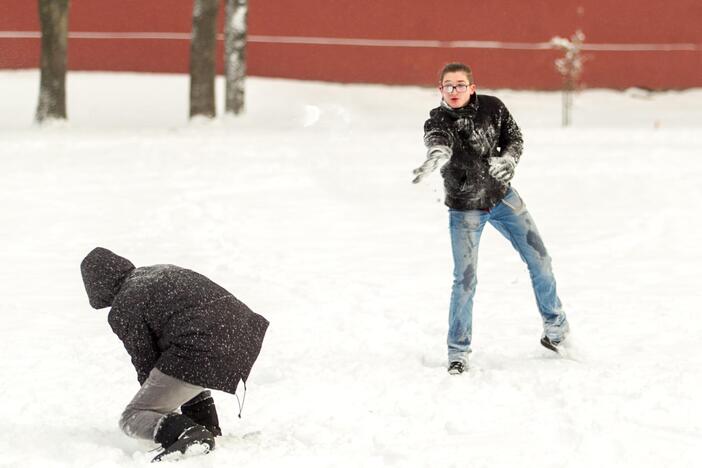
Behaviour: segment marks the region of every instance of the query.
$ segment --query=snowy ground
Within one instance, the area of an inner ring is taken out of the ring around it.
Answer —
[[[125,437],[116,426],[121,410],[138,388],[125,350],[106,324],[106,312],[90,309],[79,274],[79,261],[96,245],[107,247],[139,264],[172,263],[194,269],[216,280],[272,322],[263,349],[252,375],[241,421],[234,396],[216,393],[224,433],[215,452],[177,466],[304,467],[697,467],[702,436],[700,279],[702,222],[692,210],[702,199],[702,90],[663,93],[588,91],[577,96],[573,128],[561,130],[559,94],[497,90],[524,130],[526,150],[514,182],[535,217],[549,249],[573,331],[568,358],[558,357],[539,346],[540,324],[525,268],[506,242],[490,227],[483,238],[474,321],[474,349],[469,373],[454,378],[445,372],[445,339],[451,268],[447,220],[438,174],[419,186],[411,185],[411,169],[423,161],[422,125],[429,108],[437,104],[436,91],[411,87],[349,86],[251,78],[246,117],[188,124],[186,76],[74,73],[68,77],[70,125],[38,129],[31,124],[38,86],[37,72],[0,72],[0,318],[0,396],[3,428],[0,440],[0,467],[111,467],[148,466],[150,444]]]

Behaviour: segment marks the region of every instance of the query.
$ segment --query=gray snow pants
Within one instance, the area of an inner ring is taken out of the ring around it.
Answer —
[[[188,383],[176,378],[169,376],[154,368],[145,382],[125,409],[120,418],[119,425],[123,432],[132,437],[153,440],[158,429],[162,418],[166,415],[179,409],[181,405],[195,398],[202,399],[209,397],[209,392],[202,387]]]

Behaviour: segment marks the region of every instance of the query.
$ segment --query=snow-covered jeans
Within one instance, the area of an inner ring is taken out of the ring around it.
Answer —
[[[547,252],[536,226],[518,192],[512,188],[501,202],[490,211],[480,210],[449,210],[449,222],[454,263],[454,278],[450,303],[448,340],[448,362],[458,361],[467,364],[468,355],[471,351],[473,298],[476,292],[478,252],[482,230],[487,222],[493,225],[503,236],[509,240],[527,265],[536,299],[537,305],[543,321],[545,335],[554,340],[562,340],[568,332],[568,323],[556,290],[556,283],[551,266],[551,259]]]
[[[119,423],[121,430],[131,437],[153,440],[162,418],[167,414],[175,412],[182,405],[200,395],[204,399],[211,395],[202,387],[188,383],[165,374],[154,367],[150,373],[147,379],[122,414]]]

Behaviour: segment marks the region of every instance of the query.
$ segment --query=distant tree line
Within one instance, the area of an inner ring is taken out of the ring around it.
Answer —
[[[66,88],[68,21],[70,0],[38,0],[41,29],[40,89],[35,121],[40,122],[55,119],[67,119],[66,100]],[[217,18],[221,0],[193,0],[192,27],[190,50],[190,79],[189,112],[190,118],[199,117],[214,118],[216,114],[215,95],[217,27]],[[225,84],[225,113],[236,115],[244,112],[245,92],[248,0],[222,0],[225,12],[224,43]],[[570,125],[573,93],[578,87],[578,82],[583,70],[584,58],[581,53],[585,35],[579,30],[569,39],[556,37],[551,40],[552,47],[561,50],[564,56],[555,61],[556,69],[563,78],[563,90],[562,123],[564,127]]]
[[[66,86],[68,23],[70,0],[38,0],[41,30],[40,87],[38,104],[35,116],[37,122],[67,119],[66,100]],[[193,0],[191,48],[190,46],[190,118],[201,116],[212,118],[216,116],[215,93],[217,32],[216,27],[220,0]],[[223,0],[225,7],[225,113],[238,115],[243,112],[245,100],[244,85],[246,73],[246,48],[248,0]]]

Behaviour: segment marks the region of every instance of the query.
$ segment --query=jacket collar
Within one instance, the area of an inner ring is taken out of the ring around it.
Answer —
[[[471,97],[466,105],[460,108],[456,109],[450,107],[442,98],[441,103],[441,108],[451,115],[452,115],[458,118],[476,115],[479,107],[479,98],[477,93],[474,93]]]

